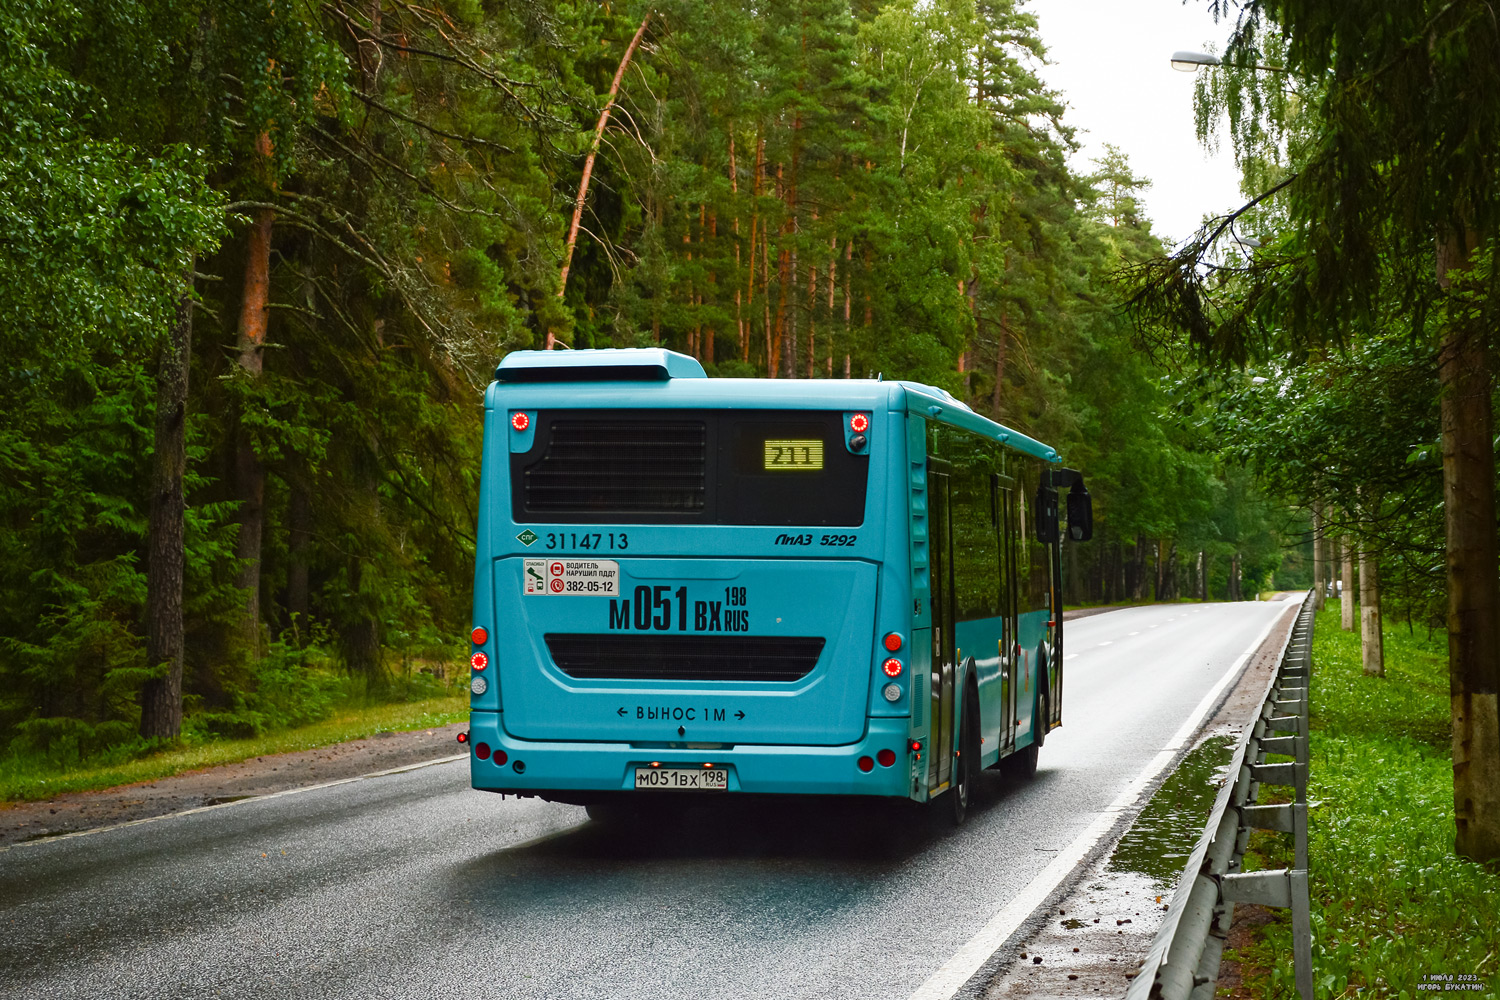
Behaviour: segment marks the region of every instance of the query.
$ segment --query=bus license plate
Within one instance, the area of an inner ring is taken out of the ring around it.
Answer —
[[[654,768],[635,768],[635,788],[651,790],[712,790],[727,791],[728,772],[722,769]]]

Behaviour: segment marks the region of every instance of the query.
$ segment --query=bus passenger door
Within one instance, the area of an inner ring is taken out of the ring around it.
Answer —
[[[928,787],[932,792],[946,787],[951,778],[954,718],[956,668],[954,642],[954,592],[952,574],[952,539],[950,509],[950,478],[947,473],[929,471],[930,537],[930,574],[932,634],[931,701]],[[937,463],[929,462],[929,470]]]
[[[1003,682],[1002,686],[1003,716],[1000,740],[1003,751],[1013,749],[1017,732],[1018,630],[1017,615],[1016,546],[1017,518],[1014,490],[1007,485],[1009,479],[995,476],[1000,540],[1000,601],[1003,639],[1002,660]]]

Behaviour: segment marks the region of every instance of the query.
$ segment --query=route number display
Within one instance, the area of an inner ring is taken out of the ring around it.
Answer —
[[[638,767],[635,771],[635,788],[641,790],[709,790],[728,791],[728,771],[720,768],[700,768],[696,769],[664,767],[660,768]]]
[[[783,439],[779,440],[766,440],[764,446],[764,469],[768,471],[794,470],[813,471],[821,471],[824,467],[824,454],[823,441],[818,439]]]

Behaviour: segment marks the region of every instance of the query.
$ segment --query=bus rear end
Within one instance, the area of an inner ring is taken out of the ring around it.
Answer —
[[[900,389],[888,383],[708,380],[692,359],[662,351],[520,352],[502,363],[487,398],[475,596],[471,742],[473,787],[585,804],[631,795],[777,793],[909,796],[916,790],[909,681],[927,664],[910,661],[912,610],[905,492],[906,424]]]

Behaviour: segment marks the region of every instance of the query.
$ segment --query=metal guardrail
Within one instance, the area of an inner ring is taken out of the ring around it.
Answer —
[[[1210,1000],[1214,995],[1220,961],[1236,902],[1292,909],[1296,985],[1302,1000],[1313,1000],[1307,844],[1308,692],[1313,624],[1313,595],[1309,592],[1281,651],[1278,672],[1270,681],[1255,720],[1240,739],[1227,773],[1235,776],[1220,790],[1204,831],[1188,861],[1165,918],[1142,967],[1124,996],[1129,1000]],[[1293,834],[1296,867],[1274,871],[1240,872],[1251,829],[1273,830]],[[1288,804],[1263,805],[1256,803],[1261,784],[1293,786],[1296,800]],[[1292,755],[1292,763],[1265,763],[1266,754]]]

